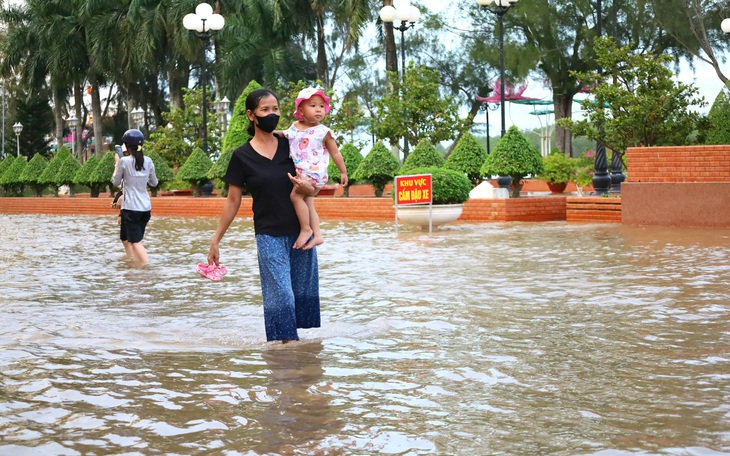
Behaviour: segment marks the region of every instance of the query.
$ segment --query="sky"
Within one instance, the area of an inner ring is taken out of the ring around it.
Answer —
[[[699,89],[699,95],[705,98],[707,106],[698,111],[704,114],[708,112],[713,102],[723,87],[722,83],[711,66],[703,62],[696,62],[694,72],[685,61],[681,66],[676,80],[686,83],[694,83]],[[544,116],[529,114],[535,110],[546,109],[539,106],[535,107],[516,104],[507,102],[505,106],[505,128],[515,125],[522,130],[544,127],[547,123],[554,124],[554,119],[552,115]],[[523,96],[547,100],[552,100],[551,91],[544,88],[541,81],[526,81],[529,85]],[[491,137],[498,135],[501,128],[501,110],[489,111],[489,128]],[[439,13],[445,11],[451,2],[440,0],[422,0],[419,2],[427,7],[430,12]],[[484,129],[485,115],[481,112],[475,121]],[[574,118],[580,119],[579,107],[576,103],[573,113]],[[730,73],[730,59],[726,63],[727,69],[726,74]],[[474,0],[474,8],[478,7]],[[718,29],[720,26],[720,21],[718,21]]]

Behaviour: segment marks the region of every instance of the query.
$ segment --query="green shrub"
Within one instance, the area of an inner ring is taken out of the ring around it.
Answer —
[[[39,178],[38,183],[52,187],[54,194],[57,194],[57,189],[59,185],[56,178],[63,162],[69,158],[73,158],[70,151],[66,147],[62,146],[52,158]]]
[[[113,186],[111,182],[115,165],[114,153],[107,153],[100,157],[97,165],[91,172],[89,178],[90,183],[98,184],[100,188],[109,187],[111,195],[114,193]]]
[[[20,177],[27,164],[25,156],[21,156],[15,158],[10,165],[0,177],[0,184],[5,190],[6,194],[21,196],[23,192],[24,185]]]
[[[479,172],[483,175],[509,175],[512,179],[513,190],[512,197],[519,197],[523,177],[530,175],[536,176],[543,172],[542,156],[535,148],[522,134],[516,126],[512,126],[487,157]]]
[[[537,177],[552,184],[565,183],[570,182],[573,178],[575,174],[574,164],[572,160],[559,150],[554,150],[547,156],[543,158],[543,166],[544,170]]]
[[[345,197],[349,196],[349,190],[350,186],[356,184],[357,182],[352,176],[354,171],[356,170],[364,158],[359,150],[351,142],[343,145],[340,149],[348,174],[348,185],[344,187],[344,195]],[[339,182],[341,177],[340,172],[333,160],[330,160],[328,168],[328,173],[330,181]]]
[[[39,182],[40,177],[48,164],[48,160],[39,153],[36,153],[30,161],[28,162],[20,176],[20,180],[25,184],[30,186],[38,197],[42,196],[44,188],[47,186]]]
[[[716,98],[708,114],[708,118],[710,125],[705,142],[707,144],[730,144],[730,89],[724,87]]]
[[[396,173],[400,167],[400,163],[390,152],[382,142],[378,142],[373,147],[357,168],[352,174],[352,178],[358,181],[367,181],[371,183],[375,190],[375,195],[379,197],[382,196],[385,185],[391,183]]]
[[[429,141],[424,139],[420,141],[411,153],[407,157],[398,172],[401,175],[410,173],[413,169],[421,167],[444,167],[445,161],[443,157]]]
[[[158,153],[154,151],[150,151],[144,154],[151,159],[155,168],[155,173],[158,179],[158,185],[151,188],[152,197],[156,197],[159,189],[164,185],[174,179],[174,173],[164,158]]]
[[[74,193],[74,178],[76,173],[81,167],[81,165],[75,157],[71,156],[62,162],[55,179],[58,185],[67,185],[69,188],[69,193],[72,197]]]
[[[432,198],[433,204],[461,204],[469,199],[469,194],[473,187],[469,179],[463,172],[437,167],[421,167],[412,169],[405,173],[398,173],[398,175],[423,174],[432,174]]]
[[[224,195],[227,195],[227,184],[222,180],[225,175],[231,158],[235,149],[224,149],[220,156],[210,169],[207,175],[209,179],[216,181],[216,186],[222,189]]]
[[[205,154],[201,148],[196,148],[181,167],[179,168],[177,177],[182,180],[188,182],[195,191],[195,195],[199,197],[200,191],[200,186],[209,181],[208,173],[213,164],[210,158]]]
[[[485,162],[487,155],[485,150],[472,134],[467,131],[461,138],[447,160],[444,168],[462,172],[468,177],[472,184],[472,186],[476,186],[483,176],[480,171],[481,167]]]
[[[255,90],[262,88],[260,84],[253,79],[246,87],[238,98],[234,106],[229,124],[222,145],[221,155],[218,162],[223,158],[226,152],[234,150],[249,141],[250,137],[247,132],[249,120],[246,114],[246,110],[245,101],[248,95]],[[225,168],[220,175],[211,176],[211,180],[221,178],[224,174],[229,162],[223,162],[220,167]],[[227,158],[230,160],[230,153]]]
[[[15,159],[16,157],[12,155],[6,155],[4,159],[0,161],[0,179],[1,179],[4,172],[8,169]],[[0,184],[3,188],[3,189],[6,195],[8,191],[8,188],[6,188]]]

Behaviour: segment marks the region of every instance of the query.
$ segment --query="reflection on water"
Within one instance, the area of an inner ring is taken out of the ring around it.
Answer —
[[[250,221],[234,224],[223,243],[222,258],[231,273],[218,284],[195,275],[194,264],[204,261],[215,219],[153,218],[146,237],[152,265],[141,270],[126,267],[112,217],[64,217],[0,214],[0,284],[0,455],[173,454],[257,455],[262,454],[612,454],[730,455],[730,231],[567,224],[563,223],[450,225],[432,234],[402,230],[397,238],[390,223],[324,223],[326,242],[320,249],[323,328],[303,331],[299,343],[277,345],[265,343],[253,236]]]

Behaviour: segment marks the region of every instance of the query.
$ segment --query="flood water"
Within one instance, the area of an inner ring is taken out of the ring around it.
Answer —
[[[114,216],[2,215],[0,221],[0,455],[373,455],[479,455],[483,454],[526,455],[730,455],[730,230],[673,229],[599,225],[501,223],[448,225],[431,234],[401,226],[396,238],[393,223],[323,223],[326,243],[319,248],[323,328],[301,331],[301,342],[284,345],[265,342],[254,240],[250,220],[235,221],[220,248],[229,273],[219,284],[208,281],[194,273],[195,264],[203,262],[217,220],[152,217],[146,240],[152,263],[145,269],[131,269],[123,260]]]

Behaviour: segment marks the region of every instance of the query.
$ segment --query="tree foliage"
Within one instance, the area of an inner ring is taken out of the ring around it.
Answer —
[[[535,148],[520,132],[516,126],[511,126],[491,153],[487,157],[480,171],[482,175],[509,175],[512,179],[513,190],[512,197],[519,197],[522,179],[529,175],[538,175],[543,172],[542,156]]]
[[[565,183],[569,182],[573,179],[575,171],[575,166],[572,160],[558,149],[555,149],[543,159],[543,166],[544,170],[537,177],[552,184]]]
[[[486,159],[487,155],[485,150],[472,134],[467,132],[459,140],[446,162],[444,168],[462,172],[468,177],[474,187],[482,177],[480,170]]]
[[[182,165],[195,148],[203,148],[203,115],[199,108],[202,104],[202,90],[185,89],[183,97],[185,109],[175,108],[162,114],[167,123],[165,127],[159,128],[150,135],[150,139],[145,145],[146,150],[156,152],[166,160],[173,167]],[[216,125],[216,118],[212,113],[208,113],[207,120],[207,133],[208,155],[217,156],[219,152],[220,138],[219,130]]]
[[[389,73],[389,82],[397,89],[375,102],[378,113],[373,122],[373,132],[379,139],[388,139],[391,144],[397,144],[399,139],[405,137],[409,145],[413,145],[424,139],[434,144],[454,138],[463,125],[458,114],[458,107],[453,101],[453,97],[441,95],[439,76],[437,72],[423,67],[410,65],[406,71],[404,83],[401,83],[396,73]]]
[[[582,120],[562,119],[557,122],[575,133],[603,143],[606,147],[623,156],[628,147],[639,146],[681,145],[693,143],[692,136],[701,125],[698,116],[691,108],[701,108],[706,104],[703,98],[697,98],[698,89],[693,86],[674,81],[674,73],[666,66],[672,59],[666,55],[638,54],[628,46],[619,47],[609,38],[598,39],[595,48],[600,66],[611,70],[603,74],[591,72],[575,74],[579,79],[593,86],[592,97],[580,103],[587,116]]]
[[[382,196],[385,186],[392,181],[397,172],[400,167],[400,163],[390,152],[382,142],[378,142],[373,147],[357,168],[352,174],[352,178],[357,181],[369,181],[374,187],[376,196]]]

